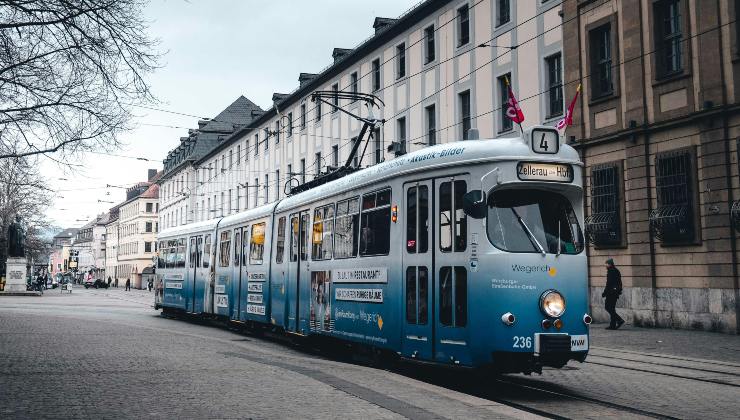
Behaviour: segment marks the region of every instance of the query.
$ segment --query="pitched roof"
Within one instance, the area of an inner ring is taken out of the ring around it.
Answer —
[[[62,231],[56,235],[55,234],[54,239],[63,239],[76,237],[75,236],[78,230],[77,228],[67,228]]]

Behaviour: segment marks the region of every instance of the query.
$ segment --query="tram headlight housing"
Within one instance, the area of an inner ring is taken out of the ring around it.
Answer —
[[[566,307],[566,303],[564,298],[560,292],[550,289],[543,293],[540,298],[540,308],[544,315],[555,318],[561,317],[565,311]]]

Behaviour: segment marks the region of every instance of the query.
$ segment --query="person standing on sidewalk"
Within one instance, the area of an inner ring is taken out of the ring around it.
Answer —
[[[125,285],[125,291],[129,291],[131,290],[130,283],[130,279],[127,278]]]
[[[610,314],[610,325],[606,328],[609,330],[615,330],[621,327],[625,321],[616,313],[616,303],[622,292],[621,272],[615,267],[613,259],[609,258],[606,262],[607,274],[606,286],[601,296],[605,298],[605,310]]]

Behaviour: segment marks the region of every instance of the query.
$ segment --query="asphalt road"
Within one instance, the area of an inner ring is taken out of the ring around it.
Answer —
[[[43,297],[0,297],[0,418],[447,418],[593,418],[608,416],[623,418],[736,418],[740,407],[740,337],[698,332],[632,329],[612,333],[595,326],[592,331],[592,352],[587,362],[559,370],[545,370],[541,376],[508,375],[492,377],[414,365],[370,366],[270,337],[255,337],[206,324],[163,318],[151,307],[152,293],[141,291],[75,289],[71,295],[49,290]]]

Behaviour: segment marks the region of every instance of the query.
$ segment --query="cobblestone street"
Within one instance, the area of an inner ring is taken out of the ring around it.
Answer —
[[[326,358],[275,339],[254,337],[207,325],[163,318],[151,306],[153,294],[143,291],[75,289],[71,296],[52,289],[40,297],[0,297],[0,418],[474,418],[531,418],[539,416],[572,418],[627,417],[736,418],[740,399],[740,340],[738,336],[682,331],[637,329],[628,326],[616,332],[605,331],[601,325],[592,327],[592,351],[586,364],[572,364],[564,370],[546,370],[541,376],[507,375],[496,378],[482,378],[472,374],[404,365],[392,371]]]

